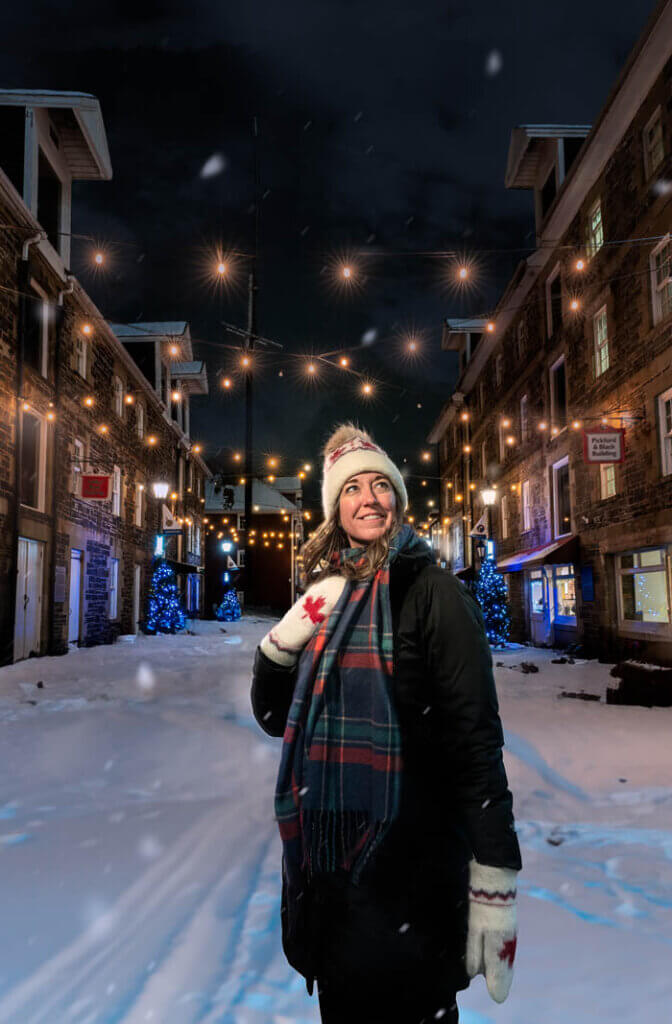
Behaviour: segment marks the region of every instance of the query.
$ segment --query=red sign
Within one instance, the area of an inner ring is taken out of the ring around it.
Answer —
[[[111,476],[108,474],[82,474],[81,479],[81,497],[85,499],[104,501],[109,500],[111,492]]]
[[[625,457],[624,428],[601,427],[592,429],[584,429],[583,433],[584,451],[584,462],[589,463],[622,463]]]

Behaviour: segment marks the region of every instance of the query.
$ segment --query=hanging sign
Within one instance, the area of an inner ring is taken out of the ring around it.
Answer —
[[[98,501],[106,501],[110,499],[111,493],[111,474],[93,474],[83,473],[80,478],[81,484],[81,489],[80,494],[83,499]]]
[[[176,517],[172,513],[168,507],[164,504],[162,507],[162,534],[175,535],[182,533],[182,526]]]
[[[483,514],[470,532],[469,537],[476,538],[482,537],[487,538],[488,531],[487,518],[487,511],[483,513]]]
[[[583,430],[584,452],[584,463],[620,463],[624,461],[625,454],[624,439],[625,432],[624,428],[604,427]]]

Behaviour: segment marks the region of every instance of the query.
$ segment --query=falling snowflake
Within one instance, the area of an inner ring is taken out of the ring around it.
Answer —
[[[299,790],[299,796],[304,796],[309,791],[309,787],[305,786]]]
[[[362,345],[368,345],[372,344],[376,340],[378,336],[378,332],[376,328],[371,328],[364,332],[361,338]]]
[[[653,187],[653,191],[658,195],[665,195],[669,193],[672,188],[672,181],[665,179],[659,179],[654,183]]]
[[[138,852],[140,857],[145,860],[153,860],[161,856],[163,852],[163,846],[156,837],[149,835],[141,839],[138,846]]]
[[[227,166],[227,160],[221,153],[215,153],[206,160],[198,175],[203,179],[211,178],[223,172]]]
[[[407,921],[400,926],[399,931],[400,934],[404,934],[409,930],[410,926],[410,925]]]
[[[143,660],[138,666],[136,677],[136,681],[139,689],[145,692],[149,692],[155,687],[155,675],[150,665]]]
[[[494,48],[487,56],[485,64],[485,73],[490,77],[494,77],[502,70],[503,64],[503,60],[501,52]]]

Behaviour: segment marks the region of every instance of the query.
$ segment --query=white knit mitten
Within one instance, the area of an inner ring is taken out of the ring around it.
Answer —
[[[260,645],[262,652],[271,660],[280,665],[291,667],[296,663],[303,649],[316,631],[328,618],[341,595],[346,583],[345,578],[334,574],[311,586],[276,625],[263,638]]]
[[[473,858],[470,862],[469,906],[466,962],[466,969],[470,978],[480,974],[485,976],[487,987],[492,999],[499,1003],[505,1001],[511,986],[517,939],[516,902],[516,885],[517,871],[513,869],[482,865]]]

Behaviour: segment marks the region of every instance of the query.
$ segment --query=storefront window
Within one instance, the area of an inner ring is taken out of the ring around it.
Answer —
[[[573,624],[576,622],[576,589],[574,573],[574,567],[570,566],[553,566],[553,575],[554,616],[557,621]]]
[[[649,549],[620,555],[618,568],[620,604],[620,618],[626,624],[668,624],[670,620],[668,593],[668,584],[664,549]]]
[[[531,574],[530,581],[530,591],[531,613],[537,615],[544,615],[543,581],[541,572]]]

